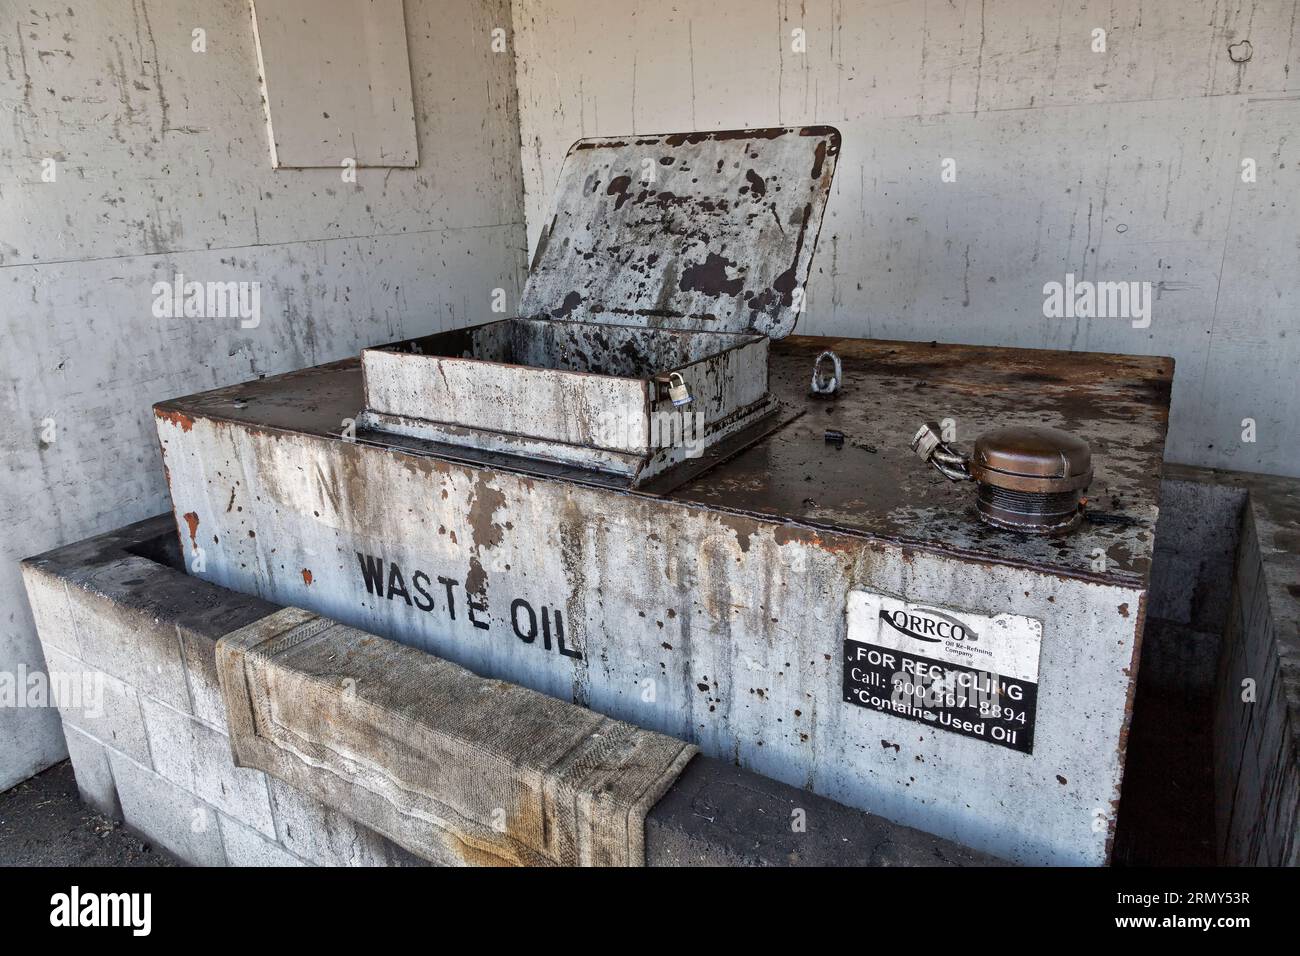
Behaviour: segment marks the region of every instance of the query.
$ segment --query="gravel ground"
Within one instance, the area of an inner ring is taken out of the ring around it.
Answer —
[[[145,867],[178,865],[167,853],[81,803],[70,762],[65,761],[0,794],[0,866],[118,866]]]

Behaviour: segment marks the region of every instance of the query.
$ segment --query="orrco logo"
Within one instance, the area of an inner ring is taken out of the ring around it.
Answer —
[[[879,613],[879,618],[901,633],[918,640],[933,643],[939,643],[945,640],[973,642],[978,641],[978,634],[970,629],[962,622],[950,616],[937,611],[897,609],[892,612],[882,608]]]

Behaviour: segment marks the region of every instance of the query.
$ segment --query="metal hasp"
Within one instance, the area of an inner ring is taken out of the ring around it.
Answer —
[[[945,477],[954,482],[971,480],[968,457],[942,439],[942,427],[938,422],[927,421],[918,430],[910,442],[911,449],[925,462],[930,464]]]
[[[380,442],[397,435],[597,472],[636,487],[682,480],[790,420],[768,393],[768,338],[788,335],[804,306],[804,288],[839,149],[839,134],[828,126],[581,140],[568,152],[559,177],[554,205],[521,298],[520,317],[362,353],[365,409],[356,418],[360,438]]]
[[[1058,534],[1075,529],[1082,519],[1081,493],[1091,482],[1093,473],[1090,449],[1086,442],[1062,430],[1047,427],[1009,426],[984,433],[976,440],[969,467],[972,478],[978,483],[977,508],[982,519],[993,526],[1032,533]]]

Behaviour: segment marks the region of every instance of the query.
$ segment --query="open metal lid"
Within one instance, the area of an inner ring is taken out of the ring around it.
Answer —
[[[542,232],[521,301],[519,316],[679,329],[762,333],[777,339],[790,334],[804,305],[804,291],[840,145],[840,132],[826,126],[585,139],[575,143],[566,156],[556,189],[552,216]]]

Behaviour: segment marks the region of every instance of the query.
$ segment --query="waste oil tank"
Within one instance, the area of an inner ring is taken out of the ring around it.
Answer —
[[[1171,359],[794,336],[841,141],[833,128],[815,127],[582,140],[569,151],[517,316],[367,350],[358,358],[160,403],[154,412],[188,571],[214,583],[326,615],[490,674],[698,744],[705,753],[1020,863],[1101,864],[1109,861],[1143,626],[1172,370]]]

